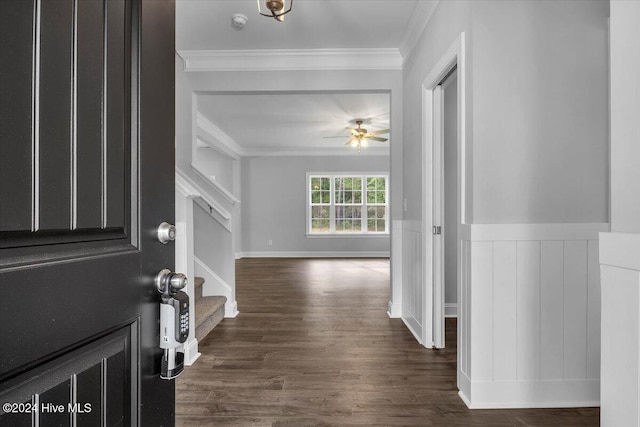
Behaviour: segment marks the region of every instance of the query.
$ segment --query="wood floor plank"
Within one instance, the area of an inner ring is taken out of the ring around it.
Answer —
[[[176,425],[183,427],[221,426],[245,427],[408,426],[554,426],[598,426],[599,410],[595,408],[499,410],[468,410],[456,393],[456,320],[447,318],[446,327],[447,349],[431,350],[419,345],[400,320],[388,318],[386,313],[389,293],[389,260],[374,259],[240,259],[236,264],[239,317],[222,321],[198,346],[202,356],[178,378],[176,385]]]

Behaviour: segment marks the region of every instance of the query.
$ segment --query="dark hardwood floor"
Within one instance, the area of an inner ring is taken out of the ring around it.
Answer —
[[[468,410],[456,393],[456,319],[447,320],[447,350],[430,350],[420,346],[399,319],[389,319],[386,312],[389,295],[389,261],[382,259],[243,259],[237,261],[237,297],[240,314],[236,319],[225,319],[199,346],[202,356],[177,379],[176,425],[181,426],[272,426],[276,427],[355,426],[598,426],[600,410],[593,408],[533,410]]]

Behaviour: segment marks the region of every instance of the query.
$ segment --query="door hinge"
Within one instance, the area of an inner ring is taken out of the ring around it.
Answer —
[[[441,226],[433,226],[433,235],[441,235]]]

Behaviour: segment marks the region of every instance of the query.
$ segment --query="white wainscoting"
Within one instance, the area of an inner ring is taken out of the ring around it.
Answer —
[[[402,313],[401,317],[403,321],[421,345],[422,344],[423,330],[424,294],[422,248],[422,228],[420,221],[402,221],[402,228]]]
[[[475,224],[463,226],[461,231],[461,278],[459,320],[463,326],[459,344],[459,386],[461,397],[471,408],[549,407],[599,406],[600,396],[600,279],[598,249],[598,232],[609,230],[609,224]]]
[[[237,307],[237,302],[235,299],[235,293],[233,287],[227,283],[217,274],[212,270],[201,260],[197,257],[194,256],[195,266],[195,276],[202,277],[205,281],[203,285],[203,296],[224,296],[228,299],[225,304],[225,318],[235,318],[239,313]]]
[[[601,233],[600,245],[602,284],[602,326],[601,423],[603,427],[631,426],[640,427],[640,233]]]
[[[391,287],[390,300],[388,304],[388,311],[387,313],[390,318],[401,318],[402,310],[402,286],[403,276],[402,231],[402,220],[392,220],[391,247],[391,257],[390,261],[391,273]]]

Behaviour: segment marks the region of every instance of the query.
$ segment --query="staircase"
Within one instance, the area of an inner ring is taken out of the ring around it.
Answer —
[[[203,289],[204,279],[201,277],[195,277],[194,286],[195,284],[195,314],[196,328],[195,335],[197,340],[200,341],[205,338],[224,317],[224,309],[227,298],[224,296],[203,296]]]

